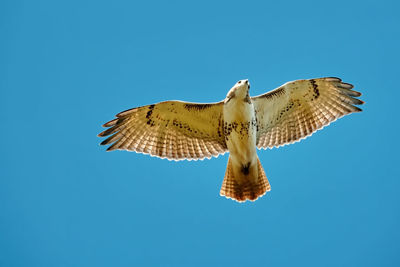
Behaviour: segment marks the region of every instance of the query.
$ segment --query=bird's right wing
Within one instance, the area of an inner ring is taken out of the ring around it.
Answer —
[[[257,148],[268,148],[277,147],[298,141],[308,136],[339,118],[345,115],[355,112],[359,112],[362,110],[354,105],[362,105],[364,102],[356,98],[362,95],[359,92],[352,90],[353,86],[347,83],[343,83],[339,78],[323,78],[304,80],[298,80],[284,84],[284,85],[272,91],[262,95],[254,97],[252,99],[256,112],[257,124]]]
[[[192,160],[207,158],[225,153],[227,149],[224,136],[223,127],[223,102],[205,104],[176,101],[166,101],[155,104],[131,109],[122,112],[116,115],[117,118],[106,123],[102,126],[111,127],[98,135],[102,137],[114,134],[101,143],[103,145],[113,144],[106,150],[125,150],[148,154],[162,158],[166,158],[172,160],[181,160],[185,159]]]

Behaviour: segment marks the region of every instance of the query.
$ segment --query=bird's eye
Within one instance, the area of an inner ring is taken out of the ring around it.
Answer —
[[[238,84],[241,84],[241,81],[239,81]]]

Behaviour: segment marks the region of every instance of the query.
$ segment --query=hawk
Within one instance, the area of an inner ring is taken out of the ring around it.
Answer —
[[[116,118],[104,124],[104,126],[109,128],[97,135],[101,137],[109,136],[100,145],[110,145],[106,151],[119,150],[133,151],[171,160],[194,160],[215,157],[226,152],[230,153],[220,195],[241,202],[248,200],[254,201],[271,189],[263,168],[257,155],[257,149],[278,147],[300,141],[345,115],[362,110],[355,106],[365,103],[357,98],[362,94],[353,90],[353,85],[342,82],[340,78],[329,77],[289,82],[267,93],[253,97],[249,96],[250,84],[247,79],[238,81],[230,90],[223,101],[212,103],[193,103],[178,101],[167,101],[126,110],[116,115]]]

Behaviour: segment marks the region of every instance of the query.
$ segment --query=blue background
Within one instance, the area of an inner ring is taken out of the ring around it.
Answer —
[[[224,1],[6,1],[0,1],[0,117],[1,121],[0,238],[0,266],[331,266],[400,266],[400,182],[398,146],[399,122],[398,118],[400,23],[398,1]],[[237,80],[248,78],[252,84],[251,95],[258,95],[291,80],[337,75],[363,93],[364,112],[345,117],[300,143],[273,150],[258,151],[273,190],[254,203],[240,204],[218,196],[229,155],[215,159],[193,162],[172,162],[129,152],[105,152],[97,135],[102,130],[101,125],[120,111],[137,106],[175,99],[199,102],[220,101]]]

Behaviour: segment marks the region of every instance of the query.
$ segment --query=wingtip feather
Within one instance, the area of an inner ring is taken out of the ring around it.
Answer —
[[[133,109],[129,109],[121,112],[116,115],[117,118],[120,118],[130,114],[131,113],[137,110],[139,108],[131,108]]]
[[[118,120],[118,118],[114,119],[102,125],[104,127],[110,127],[116,124]]]
[[[327,81],[336,82],[341,82],[342,80],[340,78],[336,77],[327,77],[325,78]]]
[[[340,82],[338,85],[338,87],[346,89],[350,89],[349,90],[355,87],[353,86],[355,85],[349,84],[351,83]]]
[[[347,98],[350,99],[351,99],[351,104],[356,105],[361,105],[365,103],[365,102],[357,98],[349,97]]]
[[[107,145],[108,143],[108,139],[103,140],[100,144],[101,145]]]

